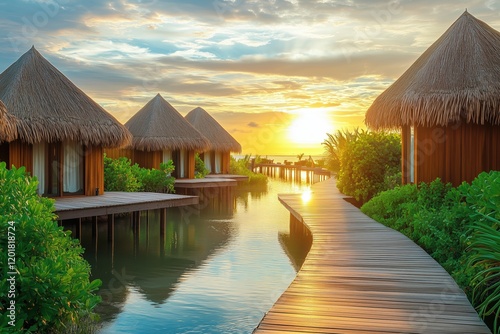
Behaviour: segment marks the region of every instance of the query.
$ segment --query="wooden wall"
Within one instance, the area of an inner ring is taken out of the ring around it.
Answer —
[[[194,179],[195,177],[195,152],[193,151],[188,151],[186,152],[187,156],[187,162],[185,166],[186,169],[185,174],[186,175],[188,179]]]
[[[161,151],[143,151],[135,150],[133,153],[133,157],[132,161],[133,163],[137,163],[140,167],[151,169],[151,168],[158,169],[160,168],[160,163],[162,162],[163,156],[163,152]]]
[[[9,156],[10,164],[9,169],[13,164],[17,168],[22,167],[20,166],[25,166],[26,172],[33,173],[33,146],[30,144],[19,141],[21,140],[16,140],[12,142],[10,142],[9,148]]]
[[[84,178],[85,186],[84,190],[86,196],[94,196],[95,194],[96,188],[99,188],[99,195],[102,195],[104,192],[104,156],[103,158],[104,151],[102,147],[88,146],[85,150],[85,174]]]
[[[500,170],[500,126],[470,124],[463,123],[445,127],[415,127],[414,131],[415,135],[414,165],[415,183],[426,182],[431,182],[439,177],[445,182],[451,182],[455,187],[464,181],[470,182],[483,171]],[[409,151],[407,138],[408,134],[403,130],[403,160],[407,157]],[[406,161],[403,162],[403,182],[408,183],[409,176]]]
[[[103,149],[102,147],[85,147],[84,192],[86,196],[95,196],[95,192],[96,188],[99,188],[99,195],[104,194],[104,172]],[[10,165],[17,167],[25,166],[27,172],[31,174],[33,173],[33,152],[32,145],[17,140],[9,143],[9,155]]]
[[[229,174],[230,168],[230,152],[222,152],[222,160],[221,173],[224,174]]]
[[[134,161],[134,150],[125,148],[116,148],[112,149],[106,148],[104,152],[108,158],[116,159],[120,157],[126,157],[133,161]]]
[[[108,157],[115,159],[121,157],[126,157],[131,159],[132,163],[137,163],[140,167],[147,168],[152,168],[159,169],[160,165],[163,161],[163,151],[150,151],[152,152],[126,149],[106,149],[105,152]],[[195,151],[186,151],[186,159],[184,164],[185,168],[185,174],[186,178],[194,178],[195,158],[194,160]],[[173,175],[178,175],[177,169],[180,165],[179,158],[179,151],[173,151],[172,156],[176,170]]]

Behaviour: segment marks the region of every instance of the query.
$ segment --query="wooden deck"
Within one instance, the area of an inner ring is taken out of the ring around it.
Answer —
[[[55,202],[55,213],[59,216],[59,220],[98,216],[128,212],[149,210],[198,204],[198,197],[194,196],[187,196],[172,194],[168,194],[144,192],[106,192],[102,196],[89,196],[67,197],[57,198]]]
[[[424,251],[405,236],[376,222],[363,214],[355,207],[343,200],[343,195],[337,191],[334,178],[312,186],[312,197],[307,203],[298,195],[280,195],[279,198],[295,218],[307,225],[312,232],[313,242],[305,262],[294,281],[265,316],[255,332],[260,333],[491,333],[470,304],[465,295],[443,268]]]
[[[209,177],[211,178],[193,179],[175,179],[174,189],[190,189],[203,188],[226,187],[232,187],[237,185],[237,181],[233,179],[230,179],[218,177]]]
[[[243,181],[248,181],[249,177],[244,175],[226,174],[210,174],[205,176],[207,177],[205,178],[214,179],[230,179],[238,181],[238,182]]]

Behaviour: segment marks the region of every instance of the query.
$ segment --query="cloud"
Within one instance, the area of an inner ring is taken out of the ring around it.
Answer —
[[[67,0],[23,0],[0,3],[0,71],[8,67],[33,45],[74,83],[121,121],[125,121],[159,92],[183,114],[197,106],[202,106],[251,145],[253,140],[273,131],[279,134],[292,119],[286,115],[305,109],[320,109],[331,114],[339,125],[362,124],[364,113],[374,99],[408,68],[458,17],[465,9],[494,28],[500,29],[499,5],[495,1],[485,0],[453,1],[407,0],[108,0],[71,1]]]

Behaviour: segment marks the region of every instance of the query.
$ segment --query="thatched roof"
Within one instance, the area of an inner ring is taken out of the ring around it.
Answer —
[[[36,49],[33,47],[0,75],[0,98],[6,105],[9,113],[18,118],[18,135],[21,140],[30,143],[45,141],[50,142],[68,140],[74,140],[86,145],[92,145],[110,147],[122,146],[130,143],[131,136],[124,126],[76,86],[41,55]]]
[[[5,141],[12,141],[18,137],[17,128],[17,119],[13,116],[7,113],[7,109],[0,99],[0,142]]]
[[[182,149],[200,151],[207,149],[209,145],[209,141],[201,134],[173,107],[159,94],[152,99],[130,119],[125,125],[133,135],[132,145],[135,149],[144,151],[169,150],[173,150]]]
[[[461,121],[481,124],[488,123],[500,125],[500,33],[465,11],[439,39],[426,50],[404,74],[380,95],[376,99],[366,113],[366,124],[373,128],[395,128],[405,125],[442,126]]]
[[[210,141],[210,149],[223,152],[241,152],[241,145],[207,112],[203,108],[197,107],[189,112],[185,117],[192,125]]]

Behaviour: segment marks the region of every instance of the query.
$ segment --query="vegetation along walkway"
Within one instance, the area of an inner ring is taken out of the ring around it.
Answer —
[[[311,199],[307,200],[299,195],[279,195],[280,200],[294,217],[309,228],[313,237],[313,243],[305,261],[296,278],[263,319],[255,332],[260,333],[491,333],[469,302],[463,292],[445,270],[417,245],[401,234],[378,223],[365,215],[355,207],[343,200],[343,195],[337,191],[334,178],[313,186]]]

